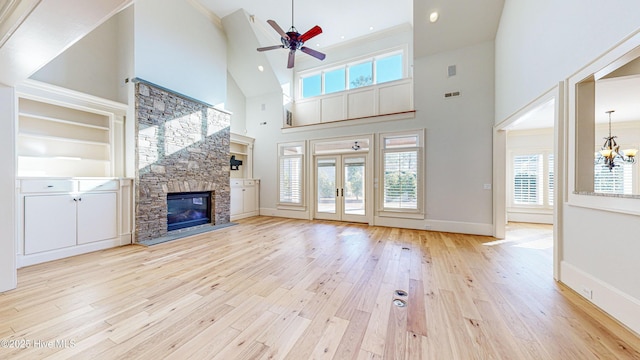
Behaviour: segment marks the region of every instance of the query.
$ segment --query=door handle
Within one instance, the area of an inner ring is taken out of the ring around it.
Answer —
[[[339,195],[339,189],[336,189],[336,197],[340,196]]]
[[[342,187],[341,192],[341,196],[344,197],[344,190]]]

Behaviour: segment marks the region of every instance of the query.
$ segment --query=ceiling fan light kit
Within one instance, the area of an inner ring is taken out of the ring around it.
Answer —
[[[258,48],[257,51],[265,51],[283,48],[289,49],[289,52],[287,68],[293,68],[295,60],[295,51],[299,50],[320,60],[324,60],[326,56],[325,54],[307,47],[303,46],[306,41],[322,33],[322,30],[320,26],[315,26],[303,34],[299,33],[293,24],[294,15],[293,0],[292,1],[292,24],[289,30],[286,32],[273,20],[268,20],[267,22],[281,37],[281,45],[277,45]]]

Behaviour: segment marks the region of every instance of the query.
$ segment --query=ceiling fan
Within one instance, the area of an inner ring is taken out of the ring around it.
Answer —
[[[287,68],[293,68],[295,59],[295,51],[299,49],[299,50],[320,60],[324,60],[326,56],[325,54],[307,47],[303,46],[304,42],[322,33],[321,27],[315,26],[303,34],[300,34],[293,25],[294,12],[293,1],[292,1],[292,25],[288,31],[284,32],[280,26],[273,20],[269,20],[267,21],[276,31],[281,37],[282,44],[271,46],[258,48],[257,51],[266,51],[276,49],[285,48],[289,49],[288,63]]]

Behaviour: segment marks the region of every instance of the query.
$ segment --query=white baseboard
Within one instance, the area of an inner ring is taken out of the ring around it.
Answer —
[[[553,224],[553,214],[528,213],[520,212],[507,212],[508,221],[513,222],[536,223],[543,224]]]
[[[259,215],[259,211],[252,211],[254,212],[242,213],[243,214],[230,215],[230,221],[233,221],[241,219]]]
[[[17,267],[19,268],[45,262],[64,258],[81,254],[120,246],[121,238],[113,238],[115,239],[110,239],[59,249],[33,254],[26,255],[22,254],[17,254]]]
[[[269,216],[281,217],[308,220],[310,219],[309,212],[307,211],[287,210],[271,208],[260,208],[260,215]]]
[[[444,232],[448,232],[474,235],[493,236],[493,224],[476,223],[460,222],[449,221],[435,220],[428,220],[427,218],[426,222],[431,226],[430,230]]]
[[[568,286],[620,322],[639,335],[640,333],[640,300],[632,297],[616,288],[600,280],[572,265],[562,260],[561,265],[561,276],[560,281]],[[589,298],[589,290],[591,293],[591,298]]]
[[[472,223],[432,220],[399,218],[395,217],[387,217],[375,216],[372,225],[381,226],[423,230],[427,230],[467,234],[493,236],[493,224]],[[308,211],[304,211],[286,210],[270,208],[260,208],[260,215],[281,217],[308,220],[311,219],[309,215]]]
[[[128,245],[133,243],[133,235],[132,233],[128,233],[126,234],[121,234],[120,237],[120,244],[118,245]]]

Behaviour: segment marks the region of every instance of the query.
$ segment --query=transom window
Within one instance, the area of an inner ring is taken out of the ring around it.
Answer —
[[[360,61],[347,63],[342,65],[306,75],[302,75],[300,79],[301,97],[305,98],[338,92],[391,81],[399,80],[403,78],[404,70],[403,51],[395,51],[359,60]]]

